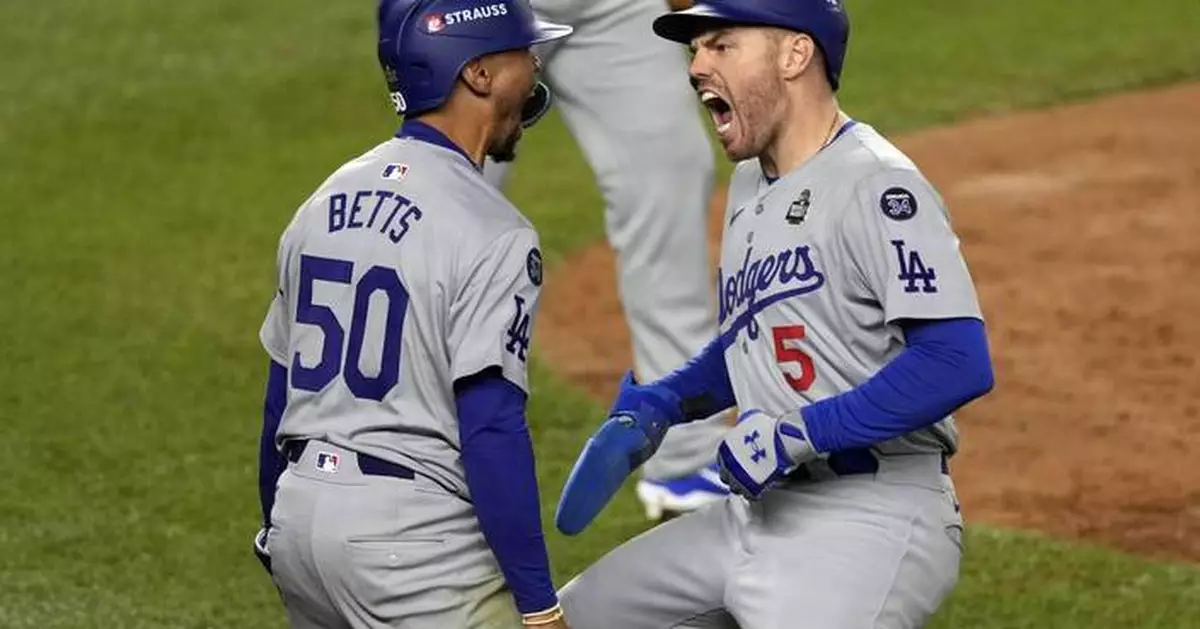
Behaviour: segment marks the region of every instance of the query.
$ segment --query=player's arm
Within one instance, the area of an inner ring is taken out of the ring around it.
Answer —
[[[287,368],[271,359],[268,369],[268,376],[263,407],[263,419],[259,447],[259,470],[258,477],[261,512],[264,526],[269,524],[279,477],[286,468],[287,462],[275,445],[275,440],[287,402]]]
[[[499,564],[513,593],[519,611],[523,614],[532,614],[554,608],[558,603],[551,579],[540,514],[540,502],[532,442],[526,419],[526,395],[523,390],[505,378],[497,366],[455,382],[456,401],[463,461],[467,482],[481,529]]]
[[[287,466],[287,461],[276,446],[275,440],[287,403],[287,388],[288,376],[286,354],[288,345],[289,325],[287,302],[283,286],[287,283],[283,263],[285,235],[281,240],[278,265],[279,279],[278,286],[259,333],[261,344],[270,358],[265,389],[259,447],[259,466],[258,479],[262,524],[254,540],[254,552],[267,570],[271,569],[266,540],[278,479]]]
[[[887,323],[896,325],[904,334],[905,348],[876,374],[857,387],[775,418],[752,412],[728,434],[717,456],[734,490],[752,497],[760,495],[772,482],[804,462],[836,452],[869,447],[935,424],[962,406],[992,390],[994,379],[987,337],[971,279],[940,198],[915,172],[884,172],[862,184],[842,223],[842,251],[865,298],[878,302]],[[775,436],[767,457],[758,456],[743,439],[753,431]]]
[[[540,513],[540,502],[533,448],[526,419],[527,379],[526,364],[541,284],[541,260],[534,231],[522,229],[501,236],[473,261],[451,307],[449,342],[462,458],[467,482],[481,530],[513,593],[517,609],[528,618],[556,613],[558,601],[551,577]]]
[[[934,424],[960,407],[992,390],[994,380],[987,336],[972,280],[941,199],[923,178],[911,171],[888,171],[864,181],[842,226],[843,246],[865,297],[877,301],[887,323],[897,325],[904,333],[905,349],[875,375],[853,390],[808,406],[801,412],[815,448],[822,453],[868,447]]]

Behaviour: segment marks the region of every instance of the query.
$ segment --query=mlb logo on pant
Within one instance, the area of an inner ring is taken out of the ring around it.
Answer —
[[[340,459],[339,455],[335,453],[321,452],[317,454],[316,464],[316,468],[321,471],[329,473],[334,473],[337,471]]]

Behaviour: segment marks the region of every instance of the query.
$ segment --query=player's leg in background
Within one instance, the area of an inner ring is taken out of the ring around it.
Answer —
[[[738,629],[731,616],[724,610],[723,598],[728,576],[742,555],[739,549],[739,531],[744,522],[737,521],[737,511],[728,502],[712,505],[655,527],[612,550],[566,584],[559,593],[568,624],[573,629]]]
[[[641,380],[656,379],[685,363],[717,335],[714,292],[707,245],[707,211],[714,180],[714,152],[704,129],[695,95],[689,84],[684,48],[654,36],[650,23],[667,9],[662,0],[604,0],[588,5],[573,34],[546,59],[546,74],[558,97],[557,106],[595,174],[606,205],[606,233],[617,259],[619,293],[632,337],[635,372]],[[672,428],[658,452],[643,467],[644,476],[653,479],[672,479],[695,474],[713,462],[727,418],[721,417]],[[697,476],[695,486],[702,487],[705,481]]]
[[[943,491],[927,486],[888,483],[868,477],[823,482],[805,489],[776,489],[750,508],[755,523],[746,544],[751,558],[734,569],[726,602],[741,625],[758,629],[827,629],[831,627],[870,627],[880,629],[918,629],[924,626],[957,582],[961,549],[954,536],[961,521]]]

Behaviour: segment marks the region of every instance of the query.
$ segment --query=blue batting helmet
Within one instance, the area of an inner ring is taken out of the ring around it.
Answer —
[[[666,14],[656,19],[653,25],[655,33],[666,39],[680,43],[687,44],[704,32],[731,26],[772,26],[806,33],[811,36],[822,51],[825,61],[826,74],[833,89],[837,90],[846,52],[850,29],[849,18],[840,0],[696,0],[691,8]]]
[[[567,36],[574,30],[569,26],[554,24],[537,19],[528,0],[380,0],[378,7],[378,58],[384,72],[391,98],[398,114],[413,115],[438,108],[447,100],[466,64],[485,55],[528,48],[536,44]],[[550,89],[539,81],[523,113],[523,125],[532,125],[550,107]]]

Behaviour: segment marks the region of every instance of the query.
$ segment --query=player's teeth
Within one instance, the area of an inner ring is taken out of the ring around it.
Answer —
[[[715,99],[719,98],[718,95],[713,92],[705,90],[701,94],[701,100],[703,103],[707,103]]]
[[[732,121],[730,121],[720,125],[715,129],[719,133],[723,133],[728,130],[732,125]]]

